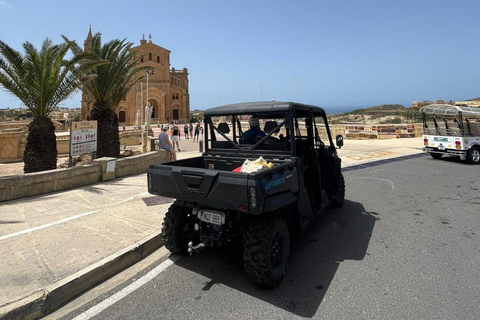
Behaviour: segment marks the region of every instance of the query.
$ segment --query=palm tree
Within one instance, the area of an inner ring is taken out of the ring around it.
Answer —
[[[82,86],[85,93],[93,99],[93,105],[91,113],[91,120],[97,120],[97,157],[118,157],[120,152],[120,147],[118,125],[118,118],[115,111],[118,105],[126,96],[128,92],[136,83],[145,77],[134,77],[139,71],[147,69],[147,66],[139,67],[140,60],[135,58],[135,53],[129,50],[134,43],[127,43],[125,39],[121,41],[116,39],[106,43],[102,47],[100,33],[96,33],[91,40],[88,52],[106,63],[101,65],[90,71],[96,77],[91,81],[86,83]],[[78,46],[72,49],[75,54],[80,55],[84,51]]]
[[[48,117],[51,111],[60,103],[69,97],[79,87],[80,83],[86,79],[82,76],[89,63],[78,63],[84,59],[86,55],[77,55],[68,60],[64,58],[75,43],[70,41],[57,45],[52,44],[51,40],[47,38],[43,42],[40,52],[30,42],[24,42],[23,47],[25,52],[23,55],[0,40],[0,84],[8,91],[19,99],[33,114],[33,121],[29,123],[27,141],[24,153],[24,173],[56,169],[57,155],[55,129],[53,123]]]

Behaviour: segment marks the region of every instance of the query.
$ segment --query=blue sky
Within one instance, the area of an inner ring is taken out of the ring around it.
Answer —
[[[260,100],[260,84],[263,100],[293,100],[293,88],[292,77],[295,77],[295,91],[296,101],[322,106],[328,111],[351,107],[362,107],[397,103],[409,106],[413,100],[459,100],[480,97],[480,18],[480,1],[365,0],[269,1],[255,0],[230,1],[202,0],[129,2],[125,1],[74,1],[0,0],[0,39],[18,50],[22,50],[21,43],[28,41],[39,47],[47,36],[57,43],[62,41],[62,34],[82,45],[91,23],[93,32],[101,31],[104,40],[125,38],[137,46],[143,34],[152,34],[153,42],[171,51],[171,67],[189,69],[191,110],[208,108],[222,104]],[[21,103],[2,89],[0,95],[0,108],[19,107]],[[80,107],[80,95],[76,94],[62,105],[70,107]]]

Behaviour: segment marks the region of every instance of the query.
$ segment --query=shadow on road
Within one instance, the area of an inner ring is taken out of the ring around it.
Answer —
[[[286,277],[277,288],[270,290],[259,289],[249,282],[243,270],[241,254],[237,253],[227,252],[223,249],[213,249],[207,250],[197,255],[178,260],[175,264],[211,279],[211,281],[204,283],[203,291],[207,291],[217,284],[222,284],[261,300],[299,316],[308,317],[314,317],[341,263],[346,260],[362,260],[366,255],[375,222],[378,214],[373,212],[366,212],[362,204],[346,200],[343,207],[335,210],[328,209],[323,216],[314,221],[297,239],[293,240],[291,247],[289,266]]]

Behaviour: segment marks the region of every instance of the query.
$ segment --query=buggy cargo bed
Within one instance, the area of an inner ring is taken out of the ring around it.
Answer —
[[[288,202],[293,202],[297,198],[292,194],[298,192],[298,176],[295,164],[295,158],[286,160],[268,160],[275,165],[256,173],[231,172],[242,165],[245,159],[236,157],[221,157],[203,156],[188,159],[153,165],[148,169],[148,191],[154,194],[208,206],[222,207],[223,209],[255,213],[272,211]],[[252,209],[250,197],[253,191],[257,196],[257,206]],[[254,191],[249,190],[254,187]]]

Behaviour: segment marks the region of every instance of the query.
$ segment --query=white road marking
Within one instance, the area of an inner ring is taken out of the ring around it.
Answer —
[[[110,206],[111,206],[124,203],[132,200],[137,197],[141,197],[149,194],[149,192],[145,192],[143,193],[142,193],[132,197],[126,199],[109,205]]]
[[[120,291],[111,296],[105,300],[82,313],[72,320],[87,320],[95,316],[104,310],[108,308],[120,300],[141,287],[150,281],[164,271],[176,261],[182,257],[178,255],[170,256],[170,257],[145,275]]]
[[[74,216],[59,220],[43,225],[28,229],[5,235],[0,237],[0,241],[4,240],[21,235],[53,226],[67,222],[73,220],[86,216],[99,212],[101,210],[93,210],[95,211],[90,211],[79,214]],[[140,197],[149,194],[148,192],[145,192],[118,202],[107,205],[106,207],[108,207],[116,205],[127,202],[132,200],[136,197]]]
[[[89,215],[99,212],[101,210],[94,210],[96,211],[91,211],[87,212],[63,219],[52,222],[48,224],[42,225],[32,228],[24,230],[10,234],[5,235],[0,237],[0,241],[10,238],[25,234],[31,232],[43,229],[69,221],[73,220]]]

